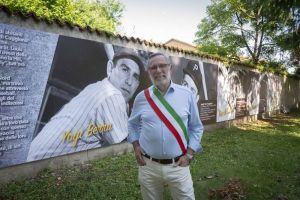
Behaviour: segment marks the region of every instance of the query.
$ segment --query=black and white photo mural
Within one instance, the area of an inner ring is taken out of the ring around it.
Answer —
[[[259,110],[260,113],[266,112],[270,112],[275,111],[280,109],[281,104],[282,86],[283,82],[281,77],[275,75],[264,73],[265,74],[260,74],[259,79],[259,83],[260,87],[259,92],[260,95]]]
[[[242,88],[241,82],[239,77],[237,71],[234,70],[234,68],[227,68],[222,64],[219,65],[217,84],[218,82],[217,99],[217,122],[218,122],[235,119],[237,102],[237,98],[241,96]]]
[[[199,60],[194,60],[182,58],[181,62],[182,66],[176,68],[178,72],[174,71],[173,74],[181,75],[181,80],[178,80],[178,84],[180,84],[190,89],[194,95],[198,106],[201,120],[205,124],[215,123],[216,121],[217,90],[217,83],[216,81],[218,66],[214,64],[203,62]],[[177,66],[175,62],[176,58],[173,58],[173,65]]]
[[[248,76],[250,80],[247,90],[246,95],[246,104],[248,115],[254,115],[259,113],[260,94],[260,86],[261,88],[260,81],[260,75],[261,74],[250,71],[248,71]]]
[[[0,24],[0,66],[1,70],[0,81],[0,157],[0,167],[4,167],[25,162],[30,146],[39,112],[42,104],[42,101],[57,43],[58,35],[24,29],[8,25]]]
[[[134,98],[137,94],[151,85],[146,66],[148,57],[152,52],[111,44],[22,28],[10,25],[0,24],[0,168],[96,148],[100,148],[126,141],[128,133],[127,128],[127,120],[132,108]],[[268,74],[261,74],[249,70],[236,67],[226,67],[223,63],[210,62],[200,59],[191,59],[171,55],[170,60],[172,67],[172,81],[185,87],[192,92],[197,103],[201,120],[205,124],[210,124],[279,109],[281,105],[282,78]]]
[[[281,105],[281,101],[280,99],[282,91],[282,78],[278,76],[272,75],[269,74],[268,77],[267,97],[267,106],[266,111],[269,112],[277,110],[279,110]]]
[[[0,65],[1,69],[0,84],[1,113],[0,118],[0,168],[18,164],[67,154],[110,145],[126,141],[127,135],[127,120],[132,104],[132,100],[136,93],[147,86],[145,67],[146,52],[140,50],[60,35],[42,32],[1,24],[0,29]]]

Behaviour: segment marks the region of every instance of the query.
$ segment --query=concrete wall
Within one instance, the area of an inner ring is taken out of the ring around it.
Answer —
[[[5,183],[14,180],[24,178],[29,178],[34,177],[41,171],[45,169],[49,169],[54,170],[72,166],[80,165],[84,165],[93,160],[101,159],[105,157],[123,154],[133,151],[132,145],[128,143],[120,143],[122,144],[110,145],[111,146],[96,149],[92,149],[87,151],[82,151],[78,153],[69,154],[52,158],[22,164],[0,169],[0,183]]]

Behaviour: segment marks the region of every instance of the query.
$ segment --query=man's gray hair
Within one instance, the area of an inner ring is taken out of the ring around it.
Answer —
[[[169,65],[170,63],[171,65],[171,61],[169,55],[164,54],[160,52],[155,52],[157,53],[153,53],[149,55],[148,60],[146,66],[146,71],[148,69],[150,62],[151,59],[157,56],[163,56]]]

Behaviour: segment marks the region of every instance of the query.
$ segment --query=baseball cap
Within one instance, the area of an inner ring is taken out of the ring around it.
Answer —
[[[127,58],[132,60],[137,63],[140,69],[140,70],[144,70],[144,63],[142,57],[139,56],[137,51],[133,49],[127,48],[119,48],[115,53],[112,60],[114,63],[118,60],[122,58]]]

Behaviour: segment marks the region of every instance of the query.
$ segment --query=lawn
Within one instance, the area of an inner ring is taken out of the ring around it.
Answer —
[[[287,115],[281,115],[270,120],[261,120],[249,123],[245,123],[228,129],[221,129],[210,132],[205,132],[202,142],[204,152],[196,156],[191,168],[194,184],[196,199],[200,200],[211,199],[220,199],[281,200],[300,200],[300,113]],[[42,172],[34,179],[20,180],[14,181],[4,185],[0,185],[0,199],[99,199],[114,199],[127,200],[141,199],[137,177],[137,168],[133,153],[102,159],[86,165],[55,171],[46,170]],[[171,199],[167,188],[165,199]]]

